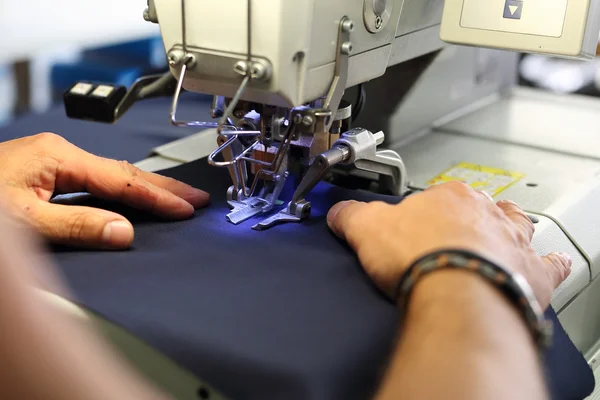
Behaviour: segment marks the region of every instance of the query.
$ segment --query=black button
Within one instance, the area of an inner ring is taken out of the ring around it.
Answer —
[[[504,19],[516,19],[520,20],[522,15],[523,1],[517,0],[506,0],[504,10]]]

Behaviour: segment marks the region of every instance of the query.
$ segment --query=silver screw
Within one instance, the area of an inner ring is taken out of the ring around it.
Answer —
[[[239,74],[243,76],[246,76],[248,72],[248,63],[245,61],[238,61],[234,66],[234,71]]]
[[[147,7],[143,12],[143,17],[145,21],[151,22],[150,19],[149,10]]]
[[[379,30],[382,28],[383,24],[383,18],[381,16],[377,16],[375,20],[375,27],[378,31]]]
[[[347,20],[342,24],[342,28],[344,32],[348,33],[353,31],[354,29],[354,25],[353,21],[349,20]]]
[[[263,64],[259,63],[253,63],[250,71],[252,79],[260,80],[264,78],[265,78],[267,71],[266,67]]]
[[[300,114],[296,114],[293,119],[294,124],[298,125],[302,123],[303,119],[302,115]]]
[[[178,64],[180,62],[181,58],[179,54],[173,51],[168,53],[168,62],[170,66],[174,66]]]
[[[352,42],[344,42],[342,45],[341,50],[343,54],[350,55],[353,51],[353,46]]]
[[[311,126],[314,122],[314,118],[311,116],[307,115],[302,119],[302,123],[306,126]]]

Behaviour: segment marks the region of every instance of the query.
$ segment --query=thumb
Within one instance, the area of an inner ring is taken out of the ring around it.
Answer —
[[[566,280],[569,275],[571,271],[572,264],[572,260],[570,256],[566,253],[552,253],[542,258],[542,259],[547,268],[547,272],[553,281],[554,285],[554,288],[557,288],[562,282]]]
[[[356,213],[366,204],[352,200],[348,201],[343,201],[336,204],[329,210],[327,217],[327,223],[329,227],[333,232],[336,235],[342,239],[347,239],[349,232],[354,226],[351,224],[356,221]]]
[[[125,249],[131,246],[134,236],[134,229],[130,222],[121,215],[104,210],[88,207],[59,205],[41,202],[30,210],[29,220],[40,233],[50,241],[54,243],[90,248],[111,249]]]

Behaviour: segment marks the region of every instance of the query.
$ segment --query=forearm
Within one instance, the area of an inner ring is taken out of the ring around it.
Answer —
[[[468,272],[447,270],[435,273],[422,279],[415,288],[404,320],[403,331],[377,398],[381,400],[402,398],[411,399],[515,399],[543,399],[547,396],[536,351],[530,334],[520,314],[496,289],[477,276]]]
[[[167,400],[164,396],[143,381],[138,375],[124,365],[105,343],[84,322],[53,305],[34,290],[23,287],[8,293],[0,299],[5,306],[0,306],[3,327],[0,336],[0,352],[5,367],[0,367],[0,398],[21,399],[91,400],[116,399]],[[5,281],[1,285],[4,289],[8,286]]]
[[[0,399],[87,400],[124,399],[156,400],[166,398],[145,382],[122,362],[87,324],[64,312],[48,302],[43,300],[33,285],[39,282],[39,271],[51,271],[51,267],[41,262],[33,247],[28,243],[26,234],[15,224],[0,213],[0,262],[0,355],[2,362],[0,366]]]

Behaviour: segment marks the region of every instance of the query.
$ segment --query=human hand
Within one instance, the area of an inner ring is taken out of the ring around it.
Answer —
[[[183,219],[191,217],[195,209],[207,205],[209,201],[209,194],[176,180],[140,170],[126,162],[111,160],[95,156],[75,146],[59,136],[51,133],[43,133],[37,135],[0,143],[0,186],[4,187],[8,207],[15,216],[30,224],[51,242],[92,248],[121,249],[129,247],[134,239],[134,229],[127,219],[116,213],[88,207],[57,205],[49,202],[53,195],[80,192],[88,192],[97,197],[117,201],[167,219]]]
[[[118,400],[132,399],[165,400],[169,398],[147,382],[128,366],[114,350],[96,331],[94,325],[64,304],[69,304],[59,298],[73,298],[54,267],[44,255],[37,236],[29,226],[14,219],[8,212],[7,195],[0,186],[0,323],[2,327],[0,334],[0,352],[3,356],[3,365],[0,369],[0,399],[15,399],[74,400],[78,399],[97,400],[105,399]]]
[[[376,285],[385,293],[391,296],[403,272],[417,259],[435,251],[447,249],[469,250],[524,276],[532,287],[542,307],[549,306],[554,291],[569,275],[572,262],[568,255],[555,253],[542,257],[538,256],[530,245],[534,232],[534,225],[523,211],[514,202],[504,201],[494,204],[490,197],[474,190],[459,181],[433,187],[423,192],[409,197],[398,205],[390,205],[379,202],[370,203],[344,202],[335,205],[328,214],[327,221],[333,232],[348,243],[356,252],[364,269]]]

